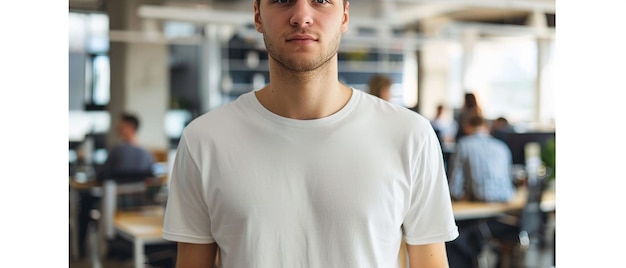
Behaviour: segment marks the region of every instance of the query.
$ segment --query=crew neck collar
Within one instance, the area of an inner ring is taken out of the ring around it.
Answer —
[[[328,116],[316,119],[310,119],[306,120],[298,119],[294,119],[278,115],[270,111],[260,103],[254,92],[245,93],[245,100],[264,118],[277,124],[294,127],[304,128],[311,127],[316,127],[334,124],[336,122],[342,119],[352,111],[358,102],[361,92],[351,87],[352,93],[347,103],[338,111]]]

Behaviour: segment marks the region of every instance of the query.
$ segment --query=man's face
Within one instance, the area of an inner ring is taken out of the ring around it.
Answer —
[[[347,30],[349,17],[349,1],[344,5],[342,0],[261,0],[259,5],[254,1],[255,22],[256,30],[263,34],[264,40],[269,56],[282,66],[292,71],[303,72],[314,70],[327,63],[337,54],[342,33]]]
[[[130,137],[134,132],[134,130],[133,126],[129,123],[123,120],[119,122],[118,127],[118,133],[122,138],[126,139]]]

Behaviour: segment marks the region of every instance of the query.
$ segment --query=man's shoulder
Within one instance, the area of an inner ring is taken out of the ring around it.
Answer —
[[[467,135],[462,137],[457,143],[458,148],[468,147],[466,146],[474,147],[479,146],[485,148],[493,148],[508,149],[508,145],[504,142],[490,135],[480,134],[474,134],[472,135]]]
[[[430,127],[430,121],[425,117],[419,113],[412,110],[400,104],[386,101],[368,93],[358,90],[354,90],[360,92],[356,94],[361,94],[361,101],[367,106],[366,109],[371,110],[373,105],[373,110],[382,115],[386,117],[393,117],[394,121],[400,121],[407,120],[411,122],[418,122],[421,124],[428,124]]]
[[[476,134],[468,134],[470,135],[465,135],[459,138],[459,139],[456,143],[457,148],[461,148],[469,146],[474,146],[479,145],[484,146],[484,144],[490,144],[491,140],[488,136]]]
[[[195,118],[188,124],[184,127],[182,135],[188,139],[204,140],[213,136],[222,134],[227,135],[227,132],[238,126],[243,126],[245,121],[252,120],[250,110],[253,109],[249,103],[250,94],[247,93],[234,100],[207,112]]]
[[[138,152],[145,155],[149,155],[152,156],[152,152],[148,150],[148,149],[136,144],[132,144],[124,142],[114,146],[112,149],[113,153],[117,152],[123,154],[130,152]]]
[[[492,135],[486,135],[486,140],[488,140],[493,146],[506,147],[508,148],[508,145],[503,141],[497,138]]]
[[[111,154],[117,152],[121,153],[133,150],[136,150],[138,147],[134,145],[127,142],[120,142],[112,147],[111,150]]]
[[[186,127],[186,129],[204,128],[210,126],[227,122],[233,119],[233,117],[237,115],[236,111],[239,109],[249,107],[245,103],[250,94],[245,94],[240,96],[236,99],[232,101],[222,105],[202,114],[191,121]]]

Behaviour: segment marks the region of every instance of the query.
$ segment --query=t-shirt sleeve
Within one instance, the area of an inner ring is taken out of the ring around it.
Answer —
[[[197,160],[193,158],[188,142],[183,134],[179,143],[168,186],[169,190],[167,203],[164,217],[163,236],[164,239],[178,242],[201,244],[207,244],[215,242],[211,232],[211,222],[207,205],[203,197],[205,188]]]
[[[419,245],[450,241],[458,237],[458,231],[453,214],[448,184],[443,163],[443,159],[441,149],[434,131],[430,130],[422,138],[418,140],[415,150],[413,172],[412,171],[410,202],[408,211],[403,222],[403,230],[406,242],[412,245]]]

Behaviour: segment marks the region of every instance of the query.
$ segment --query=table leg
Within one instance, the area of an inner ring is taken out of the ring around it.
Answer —
[[[136,268],[140,268],[144,267],[144,241],[141,239],[135,239],[134,244],[134,267]]]
[[[69,191],[70,213],[70,234],[71,238],[70,245],[71,254],[72,258],[76,260],[80,258],[79,253],[80,244],[79,243],[79,231],[80,225],[78,212],[78,208],[79,196],[76,190],[75,190],[70,187]]]

